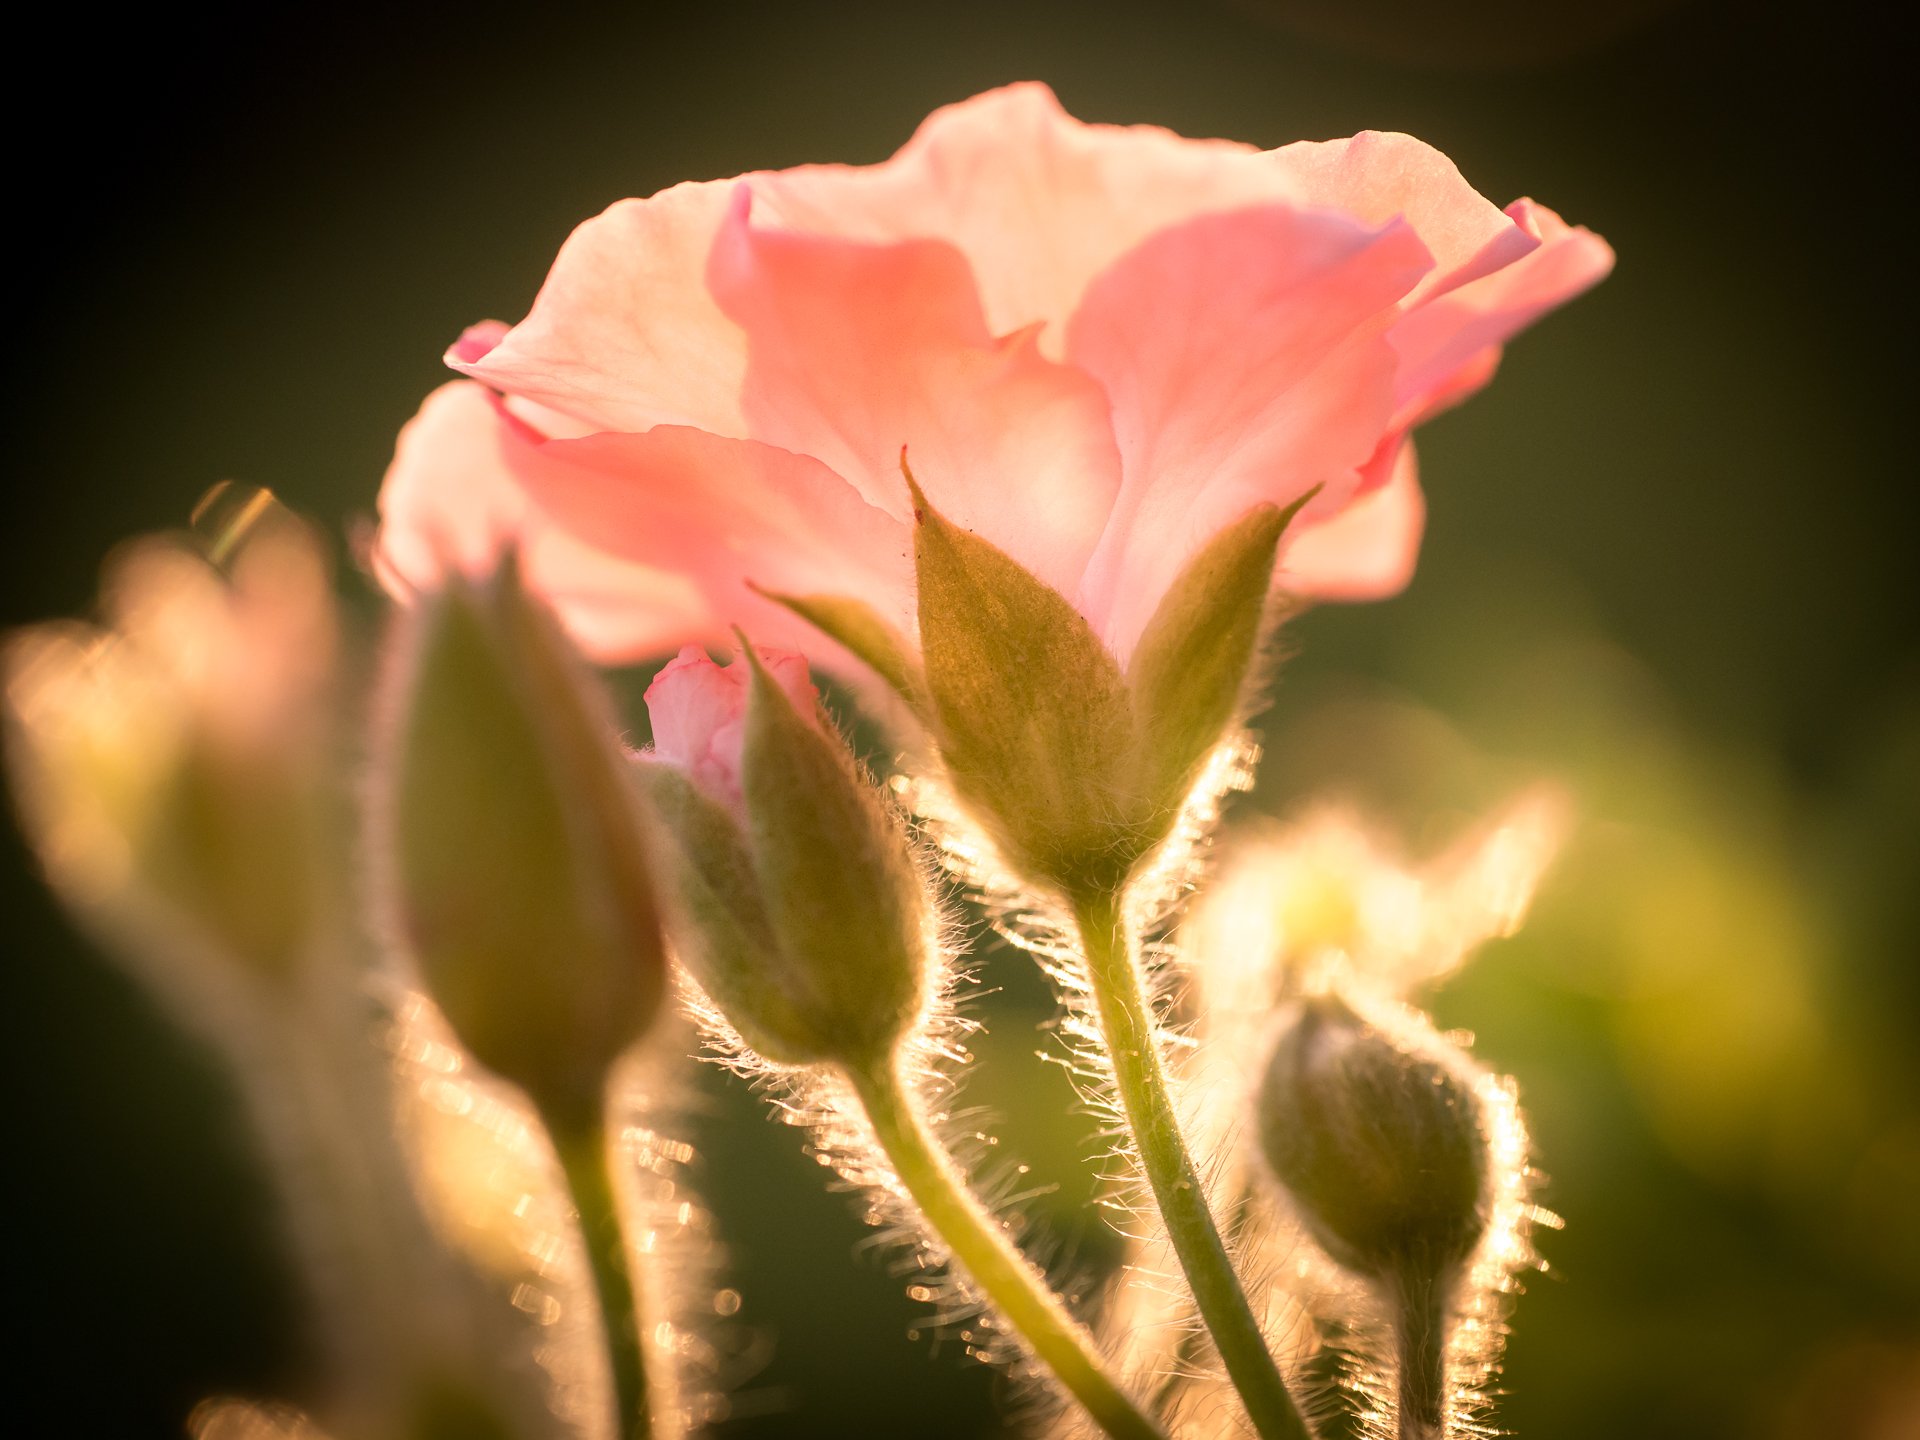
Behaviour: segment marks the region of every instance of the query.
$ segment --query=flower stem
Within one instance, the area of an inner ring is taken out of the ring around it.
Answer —
[[[1444,1286],[1428,1274],[1402,1276],[1394,1286],[1395,1328],[1398,1370],[1397,1440],[1443,1440],[1445,1433],[1447,1298]]]
[[[548,1126],[576,1210],[597,1293],[614,1385],[620,1440],[647,1440],[653,1434],[643,1350],[643,1332],[612,1168],[613,1149],[603,1114]]]
[[[866,1067],[849,1067],[846,1073],[865,1109],[876,1138],[901,1183],[938,1239],[997,1314],[1027,1345],[1109,1436],[1119,1440],[1163,1440],[1164,1433],[1120,1388],[1108,1374],[1089,1334],[1072,1317],[1002,1227],[967,1190],[964,1179],[943,1147],[933,1137],[891,1058]]]
[[[1073,909],[1087,961],[1089,983],[1120,1102],[1146,1176],[1202,1318],[1262,1440],[1306,1440],[1311,1434],[1290,1396],[1234,1270],[1179,1124],[1157,1044],[1154,1020],[1126,924],[1122,895],[1110,892],[1073,896]]]

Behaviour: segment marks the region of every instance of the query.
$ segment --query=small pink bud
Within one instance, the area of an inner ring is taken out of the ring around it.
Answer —
[[[685,772],[702,790],[737,814],[743,811],[741,776],[745,721],[752,672],[739,655],[723,667],[697,646],[687,646],[656,677],[645,693],[653,730],[657,758]],[[818,700],[805,657],[797,652],[755,647],[762,665],[802,716],[814,716]]]
[[[775,1066],[867,1065],[883,1061],[927,1012],[933,955],[932,904],[903,819],[821,714],[803,655],[755,647],[724,667],[690,648],[661,672],[646,696],[656,728],[657,761],[640,766],[640,779],[674,853],[668,894],[678,957],[750,1051]]]

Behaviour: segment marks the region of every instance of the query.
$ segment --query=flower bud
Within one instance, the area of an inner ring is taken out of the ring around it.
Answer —
[[[188,956],[283,979],[306,951],[340,852],[326,799],[325,768],[331,733],[335,617],[323,554],[306,527],[257,491],[250,528],[229,538],[226,574],[184,544],[159,537],[134,543],[109,566],[103,588],[107,626],[48,625],[13,636],[5,657],[11,769],[23,822],[52,883],[83,913],[102,920],[118,948],[145,952],[172,969]]]
[[[1277,1179],[1290,1191],[1303,1224],[1333,1259],[1368,1280],[1390,1315],[1397,1369],[1397,1434],[1408,1440],[1439,1440],[1448,1433],[1450,1398],[1456,1390],[1452,1352],[1454,1322],[1471,1257],[1489,1226],[1496,1202],[1488,1116],[1463,1057],[1438,1043],[1419,1049],[1362,1018],[1335,995],[1308,998],[1274,1049],[1257,1098],[1260,1148]]]
[[[1307,999],[1276,1045],[1258,1093],[1258,1139],[1270,1169],[1290,1193],[1305,1225],[1333,1259],[1364,1276],[1381,1281],[1447,1281],[1469,1257],[1486,1229],[1492,1204],[1489,1151],[1482,1108],[1469,1079],[1434,1055],[1416,1053],[1362,1018],[1336,996]]]
[[[741,774],[749,693],[753,672],[751,665],[718,666],[697,646],[688,646],[656,675],[645,696],[652,725],[655,756],[685,773],[697,785],[737,814],[744,814]],[[818,700],[804,655],[768,649],[756,652],[760,664],[802,715],[812,716]]]
[[[660,746],[641,772],[676,846],[677,947],[701,986],[748,1046],[773,1064],[795,1066],[831,1062],[862,1066],[884,1059],[926,1009],[931,916],[923,884],[900,818],[880,789],[862,776],[845,746],[822,728],[803,657],[786,652],[748,652],[745,662],[722,668],[698,652],[685,652],[656,679],[647,696]]]
[[[487,1067],[524,1088],[547,1117],[575,1120],[598,1112],[608,1067],[648,1026],[663,996],[665,965],[642,809],[604,697],[546,610],[528,596],[510,559],[485,583],[455,579],[408,615],[390,685],[375,811],[385,901],[393,925],[459,1039]]]

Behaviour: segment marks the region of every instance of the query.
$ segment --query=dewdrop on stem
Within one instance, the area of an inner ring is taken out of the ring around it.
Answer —
[[[1258,1146],[1275,1178],[1285,1187],[1305,1228],[1333,1260],[1373,1286],[1392,1316],[1397,1362],[1401,1440],[1438,1440],[1447,1433],[1449,1332],[1471,1259],[1488,1228],[1494,1202],[1487,1120],[1472,1080],[1441,1051],[1416,1049],[1363,1018],[1337,995],[1319,995],[1304,1001],[1276,1044],[1257,1093]]]

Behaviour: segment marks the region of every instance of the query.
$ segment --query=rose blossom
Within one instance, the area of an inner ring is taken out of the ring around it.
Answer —
[[[1409,136],[1375,133],[1272,150],[1072,120],[1043,85],[1025,83],[937,111],[891,161],[868,167],[821,165],[680,186],[614,207],[574,231],[524,322],[471,329],[447,357],[467,377],[436,390],[403,433],[382,493],[377,564],[401,593],[517,542],[530,580],[599,658],[633,658],[743,622],[760,638],[819,639],[754,590],[853,595],[912,630],[911,506],[898,464],[904,448],[932,504],[995,543],[1071,600],[1122,662],[1180,566],[1216,531],[1262,500],[1284,504],[1321,485],[1290,531],[1277,582],[1296,595],[1360,599],[1393,593],[1410,578],[1424,515],[1409,430],[1487,382],[1510,335],[1602,278],[1613,259],[1604,241],[1526,199],[1500,210],[1473,191],[1443,155]]]
[[[742,655],[723,667],[698,646],[687,646],[655,676],[644,697],[652,724],[655,756],[685,772],[701,789],[737,812],[742,806],[740,775],[751,670]],[[755,647],[762,666],[802,715],[813,715],[818,697],[804,656],[795,652]]]

